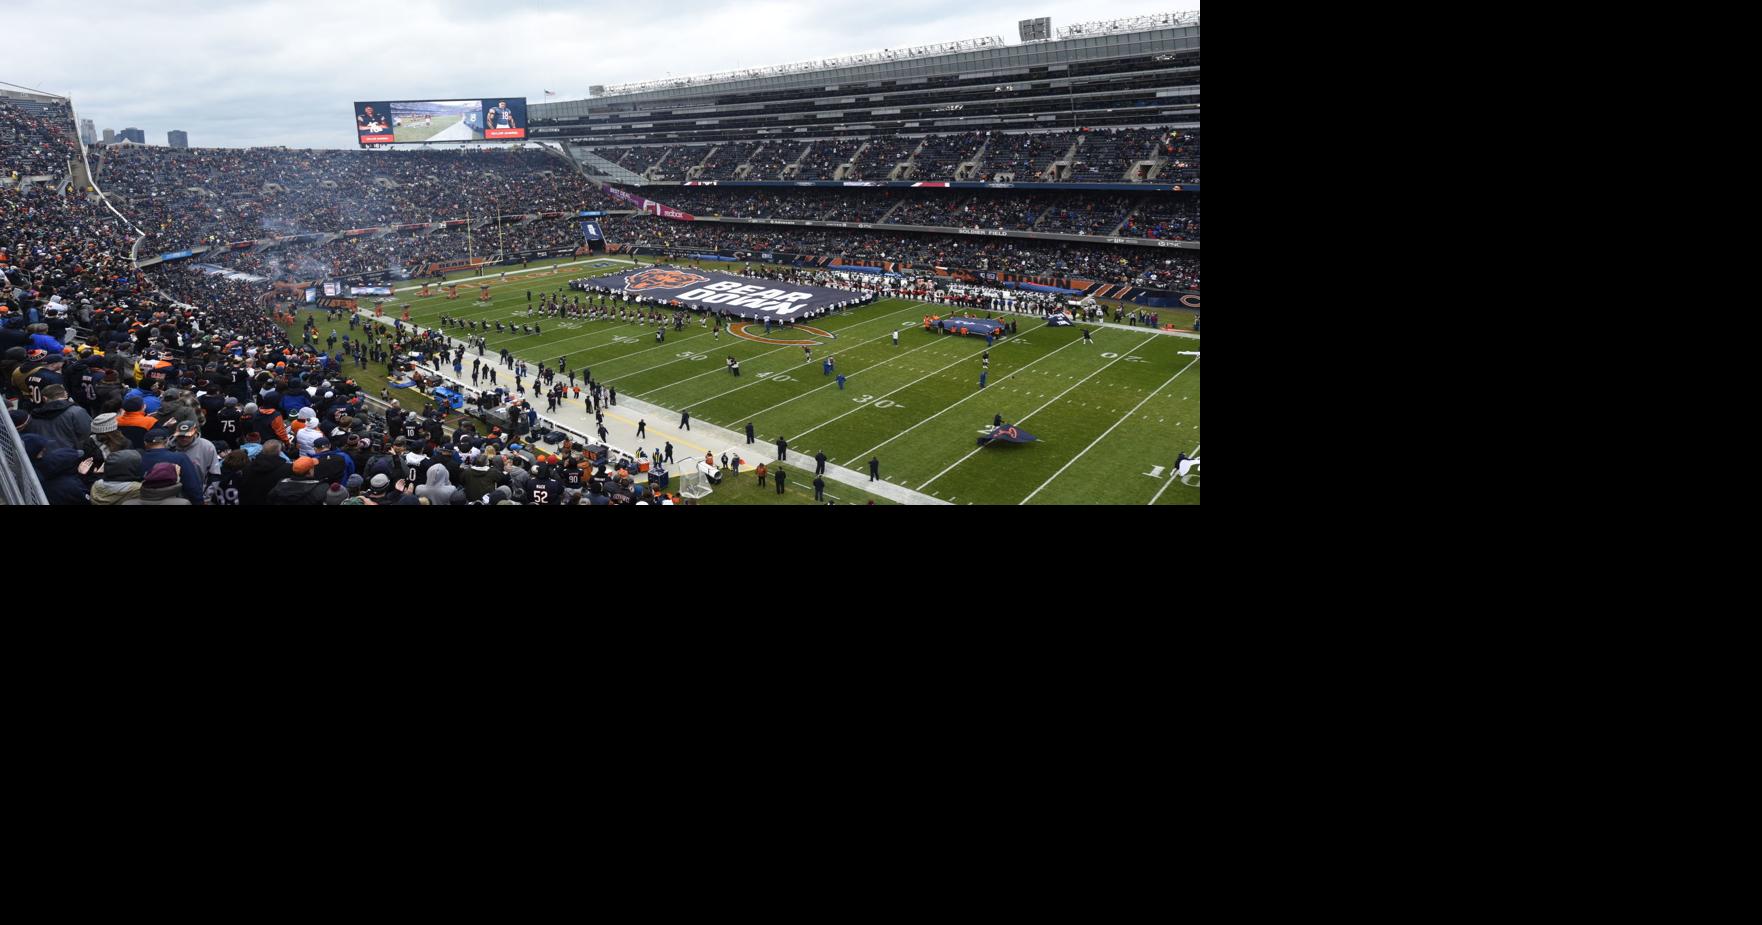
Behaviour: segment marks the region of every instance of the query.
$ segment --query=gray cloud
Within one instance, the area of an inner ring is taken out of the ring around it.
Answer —
[[[234,147],[268,145],[321,148],[354,147],[352,101],[508,95],[543,103],[546,89],[565,99],[586,98],[588,85],[643,81],[992,35],[1015,42],[1017,19],[1050,15],[1055,25],[1198,8],[1197,0],[1099,0],[1029,4],[977,0],[956,6],[943,0],[892,0],[884,4],[832,4],[787,0],[735,3],[681,0],[644,16],[642,5],[608,8],[522,0],[277,0],[243,4],[221,0],[164,0],[150,4],[104,0],[81,3],[14,0],[6,13],[12,34],[4,80],[70,96],[79,115],[104,128],[140,127],[152,144],[164,144],[167,130],[184,129],[198,146]]]

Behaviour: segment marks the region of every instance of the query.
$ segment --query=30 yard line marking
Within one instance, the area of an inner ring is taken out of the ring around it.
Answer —
[[[923,381],[958,364],[965,362],[969,362],[973,355],[971,354],[960,358],[909,383],[893,390],[883,395],[877,397],[876,402],[887,398],[892,395],[911,387],[911,386]],[[797,435],[793,440],[798,440],[818,429],[843,418],[863,410],[868,407],[871,407],[876,403],[872,402],[865,405],[860,405],[854,409],[806,430]],[[1008,375],[1015,375],[1013,372]],[[870,455],[866,453],[860,455]],[[1030,331],[1034,330],[1031,327]]]
[[[1024,422],[1040,411],[1055,403],[1064,395],[1075,389],[1090,379],[1131,355],[1155,338],[1154,334],[1131,349],[1110,361],[1104,366],[1090,373],[1041,406],[1018,420],[1018,424]],[[974,455],[986,448],[987,444],[978,447],[965,455],[938,474],[918,487],[919,491],[948,473]]]
[[[922,420],[896,435],[842,464],[848,465],[873,455],[875,451],[904,436],[917,428],[965,402],[979,396],[982,392],[974,391],[963,398],[949,405],[935,414]],[[1063,350],[1081,341],[1072,341],[1064,346],[1028,363],[999,380],[1000,384],[1004,381]]]
[[[1021,501],[1018,505],[1024,505],[1060,475],[1079,460],[1116,429],[1153,396],[1171,383],[1198,362],[1199,358],[1195,356],[1187,366],[1178,371],[1130,411],[1123,416],[1056,472]]]

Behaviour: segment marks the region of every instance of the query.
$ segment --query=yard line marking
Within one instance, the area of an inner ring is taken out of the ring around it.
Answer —
[[[963,398],[949,405],[942,410],[910,427],[873,448],[860,454],[843,464],[848,465],[858,461],[863,457],[873,455],[875,451],[885,446],[962,403],[978,396],[980,392],[974,391]],[[1021,372],[1067,348],[1081,342],[1073,341],[1029,363],[999,379],[1001,382]]]
[[[651,396],[683,383],[710,373],[727,371],[726,366],[719,370],[713,369],[707,373],[663,385],[635,397],[646,400]],[[906,312],[915,311],[911,306],[891,313],[887,316],[880,316],[846,326],[833,333],[847,332],[874,321],[888,320],[891,316]],[[784,345],[753,356],[741,362],[750,362],[789,349],[799,349],[798,345]],[[757,381],[720,393],[712,398],[718,398],[736,390],[768,381],[769,377],[755,377]],[[879,339],[880,337],[857,343],[848,348],[841,348],[846,350],[855,349]],[[625,375],[637,375],[637,372]],[[880,336],[887,337],[888,333]],[[702,404],[701,401],[694,404]]]
[[[1018,425],[1027,420],[1085,382],[1131,355],[1154,338],[1154,334],[1100,368],[1092,372],[1038,408],[1017,420]],[[985,444],[976,448],[918,487],[919,491],[958,466],[990,444]]]
[[[1155,394],[1167,386],[1198,362],[1199,358],[1195,357],[1188,365],[1173,375],[1129,412],[1118,420],[1091,443],[1021,501],[1017,504],[1024,505],[1060,475],[1067,470],[1122,424]]]
[[[615,334],[612,341],[600,345],[574,348],[570,350],[560,350],[559,356],[569,356],[579,370],[581,364],[578,360],[586,358],[586,355],[596,350],[619,346],[628,346],[618,343],[616,337],[632,335]],[[538,344],[525,344],[521,349],[531,352],[536,348],[541,347],[547,352],[554,348],[558,348],[565,344],[587,337],[602,335],[607,333],[604,329],[597,331],[591,331],[559,340],[555,340]],[[588,365],[611,363],[668,347],[669,343],[662,343],[652,347],[615,357],[588,361]],[[503,339],[499,336],[486,344],[488,348],[497,350],[499,355],[499,349],[507,346],[518,341],[547,336],[547,335],[522,335],[509,339]],[[645,323],[616,321],[611,322],[621,326],[630,326],[643,331],[653,331],[652,327]],[[700,338],[704,336],[713,336],[715,331],[708,331],[703,333],[682,338],[671,343],[675,345]],[[847,326],[843,331],[880,319],[876,318]],[[449,329],[434,328],[428,328],[450,337]],[[620,375],[633,376],[658,367],[651,367],[635,372]],[[895,315],[910,311],[909,307],[889,313]],[[608,378],[602,377],[595,381],[610,382]],[[645,398],[651,392],[632,397]],[[474,332],[462,332],[470,335]]]
[[[799,395],[758,411],[741,416],[751,420],[764,413],[813,394],[821,389],[836,386],[836,379]],[[904,352],[897,357],[882,362],[871,367],[851,373],[845,377],[847,382],[863,372],[884,366],[896,359],[917,351],[944,342],[941,338]],[[694,404],[700,406],[737,391],[771,381],[769,377],[749,384],[731,389]],[[891,331],[855,345],[851,349],[858,348],[890,336]]]
[[[1147,506],[1155,504],[1165,490],[1177,480],[1176,471],[1171,471],[1170,477],[1149,502]],[[1200,445],[1196,445],[1192,453],[1187,455],[1189,459],[1196,458],[1200,450]]]
[[[960,363],[970,361],[972,354],[959,358],[939,369],[925,375],[904,386],[902,386],[876,398],[876,402],[887,398],[892,395],[911,387],[911,386],[923,381]],[[822,427],[862,410],[867,407],[872,407],[875,402],[864,405],[860,405],[856,408],[827,421],[821,423],[799,434],[794,439],[798,440],[803,437]],[[1008,375],[1015,375],[1013,372]],[[860,455],[870,455],[866,453]],[[1028,368],[1024,365],[1023,369]],[[1033,365],[1031,363],[1027,365]]]

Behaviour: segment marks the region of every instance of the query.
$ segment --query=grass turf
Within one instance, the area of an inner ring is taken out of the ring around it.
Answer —
[[[749,420],[770,450],[779,435],[789,439],[792,462],[824,449],[830,461],[865,474],[869,458],[878,457],[883,479],[958,504],[1198,504],[1198,473],[1174,479],[1175,458],[1199,447],[1199,366],[1195,339],[1092,326],[1093,344],[1082,344],[1081,328],[1053,329],[1028,316],[1001,316],[1018,322],[1022,333],[991,346],[988,386],[977,388],[984,340],[926,333],[919,319],[948,308],[888,299],[816,321],[815,325],[836,335],[805,361],[800,347],[759,344],[692,324],[657,345],[652,327],[615,322],[570,322],[526,317],[526,292],[575,294],[566,287],[569,279],[626,271],[628,263],[606,261],[566,268],[554,276],[535,263],[535,273],[494,279],[490,304],[476,303],[477,281],[461,282],[461,298],[449,301],[438,286],[427,299],[405,291],[387,311],[388,320],[409,304],[413,322],[433,326],[439,316],[543,325],[543,335],[488,334],[488,359],[505,346],[524,359],[554,365],[559,355],[620,392],[740,432]],[[1039,437],[1035,444],[976,447],[976,439],[997,414]],[[776,503],[773,487],[759,493],[749,473],[709,498],[710,503]],[[792,469],[785,499],[811,501],[811,477]],[[828,354],[848,380],[842,392],[820,366]],[[729,355],[739,359],[743,375],[731,377],[722,361]],[[833,495],[865,494],[829,482]],[[368,369],[356,379],[378,392]]]
[[[436,135],[456,125],[463,119],[460,115],[436,117],[432,119],[432,124],[428,126],[400,126],[394,130],[394,137],[398,143],[413,143],[424,142]]]

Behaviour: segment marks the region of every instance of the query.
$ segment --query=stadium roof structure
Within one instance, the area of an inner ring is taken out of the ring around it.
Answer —
[[[1031,58],[1034,63],[1056,63],[1117,55],[1122,50],[1106,46],[1126,34],[1157,32],[1163,35],[1154,41],[1173,42],[1178,35],[1195,35],[1201,23],[1199,11],[1146,15],[1058,27],[1055,40],[1009,45],[999,36],[985,37],[716,73],[606,86],[592,99],[531,104],[534,120],[584,115],[601,104],[688,98],[734,89],[730,84],[781,89],[812,76],[844,82],[878,77],[915,78],[950,69],[981,71],[989,67],[1008,67]]]
[[[832,58],[753,68],[680,78],[672,78],[635,83],[605,86],[603,96],[615,96],[658,90],[673,90],[737,80],[830,70],[836,68],[924,57],[1004,46],[1002,37],[992,36],[900,49],[888,49]]]
[[[1056,33],[1060,40],[1076,37],[1117,34],[1180,26],[1200,26],[1200,11],[1187,12],[1156,14],[1078,24],[1057,28]]]

